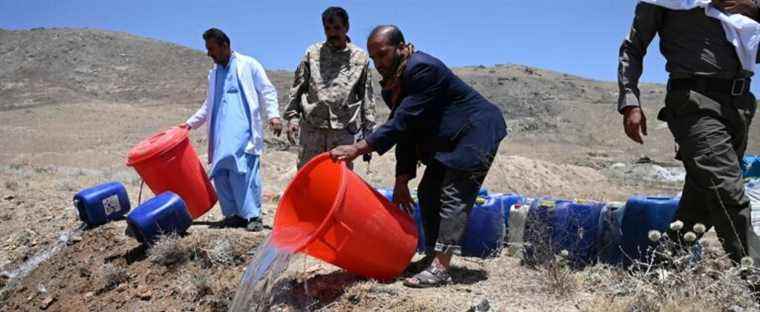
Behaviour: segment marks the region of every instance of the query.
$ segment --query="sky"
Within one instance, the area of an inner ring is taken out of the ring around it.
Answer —
[[[629,31],[636,0],[595,0],[573,1],[543,0],[495,0],[481,1],[415,0],[355,1],[283,0],[270,1],[242,0],[212,1],[178,0],[140,0],[118,1],[90,0],[0,0],[0,29],[26,29],[38,27],[81,27],[120,31],[179,44],[200,50],[204,49],[201,34],[210,27],[219,27],[231,37],[233,49],[255,57],[269,69],[293,70],[309,45],[324,39],[320,17],[323,10],[332,5],[344,7],[349,13],[351,27],[349,35],[364,49],[366,37],[374,26],[380,24],[396,24],[417,48],[440,58],[450,66],[509,64],[529,65],[599,80],[616,81],[617,57],[620,44]],[[653,41],[645,62],[645,71],[641,81],[664,82],[667,77],[657,43]]]

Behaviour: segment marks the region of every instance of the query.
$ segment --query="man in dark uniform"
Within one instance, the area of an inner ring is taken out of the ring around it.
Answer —
[[[756,265],[760,263],[760,241],[752,229],[750,219],[750,202],[744,191],[740,162],[746,149],[749,127],[756,110],[756,99],[749,90],[752,72],[744,70],[734,46],[727,40],[721,21],[707,16],[703,8],[688,10],[673,10],[647,3],[639,3],[636,8],[635,18],[629,35],[620,48],[619,79],[620,94],[618,109],[624,116],[624,126],[627,137],[643,145],[642,134],[647,135],[646,118],[640,107],[638,83],[646,50],[655,35],[660,35],[660,49],[667,61],[666,69],[670,75],[665,105],[657,117],[667,123],[678,146],[676,158],[682,161],[687,172],[686,180],[676,218],[684,222],[684,232],[692,230],[695,224],[700,223],[709,228],[714,227],[731,259],[738,264],[743,257],[751,257]],[[712,2],[726,13],[742,15],[758,20],[758,6],[751,0],[724,0]],[[670,237],[679,234],[671,232]]]
[[[507,133],[506,126],[501,110],[466,84],[439,60],[423,52],[415,51],[412,45],[406,43],[400,30],[395,26],[379,26],[373,30],[368,40],[368,51],[377,69],[382,76],[383,98],[392,110],[389,120],[366,139],[355,144],[337,147],[331,153],[334,159],[350,161],[358,156],[375,151],[382,155],[396,145],[396,181],[394,191],[394,202],[410,211],[413,200],[407,183],[415,177],[418,161],[427,166],[419,186],[419,195],[427,247],[431,252],[421,263],[428,268],[404,282],[409,287],[427,287],[440,285],[452,281],[448,271],[452,255],[460,252],[469,212],[475,203],[477,195],[501,143]]]

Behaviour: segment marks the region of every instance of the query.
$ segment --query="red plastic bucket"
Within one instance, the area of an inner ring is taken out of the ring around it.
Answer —
[[[415,252],[417,244],[417,229],[414,220],[406,213],[391,203],[358,176],[347,168],[344,162],[333,162],[327,154],[322,154],[312,160],[299,171],[284,193],[277,210],[272,237],[272,241],[275,246],[293,252],[302,252],[357,274],[380,280],[390,280],[399,275],[409,263]]]
[[[141,142],[129,151],[127,166],[133,166],[154,194],[159,194],[169,191],[177,194],[185,201],[189,212],[193,219],[200,217],[212,208],[217,200],[216,194],[195,151],[190,143],[188,136],[189,130],[183,128],[175,127],[164,132],[160,132]]]

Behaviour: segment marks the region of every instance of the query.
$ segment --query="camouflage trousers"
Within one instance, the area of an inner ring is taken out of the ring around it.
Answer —
[[[298,165],[298,169],[302,168],[310,160],[314,157],[322,153],[327,152],[340,145],[347,145],[355,143],[355,136],[344,129],[339,130],[319,128],[303,123],[300,130],[299,143],[301,150],[299,154]],[[348,167],[353,169],[353,163],[347,163]]]

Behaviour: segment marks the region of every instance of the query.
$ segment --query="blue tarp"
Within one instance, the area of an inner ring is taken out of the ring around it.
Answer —
[[[745,185],[746,193],[750,200],[751,206],[751,220],[755,233],[760,233],[760,177],[755,179],[750,179]]]
[[[743,158],[742,164],[742,168],[744,177],[751,178],[760,178],[760,156],[748,155]]]

